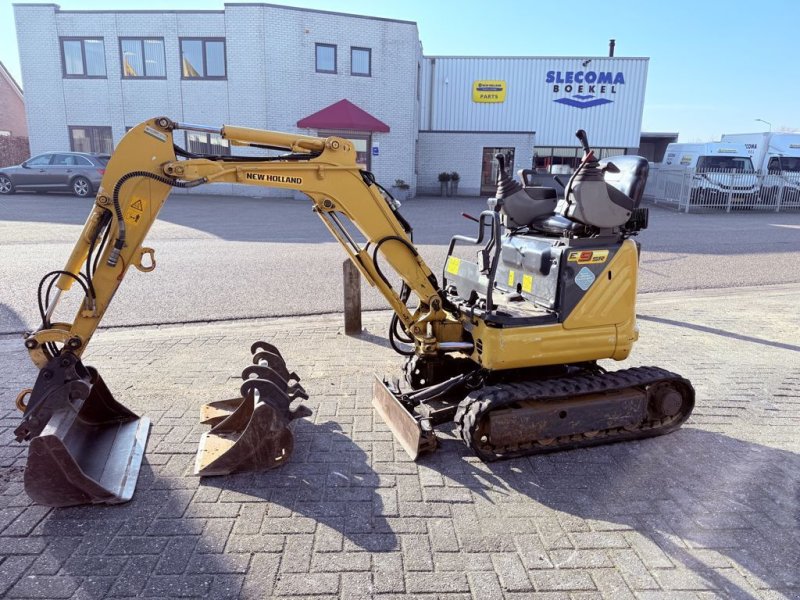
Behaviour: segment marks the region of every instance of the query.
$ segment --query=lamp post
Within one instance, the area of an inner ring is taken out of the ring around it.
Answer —
[[[769,132],[771,132],[771,123],[766,121],[762,119],[757,118],[755,121],[760,122],[762,122],[768,125],[769,127]]]

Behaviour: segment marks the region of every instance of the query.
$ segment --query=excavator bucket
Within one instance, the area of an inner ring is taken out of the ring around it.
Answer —
[[[23,484],[28,495],[39,504],[56,507],[101,503],[114,504],[130,501],[134,492],[150,429],[150,419],[140,417],[115,400],[96,370],[86,366],[72,353],[63,352],[51,360],[40,372],[25,410],[22,424],[14,431],[18,441],[29,440],[30,444]]]
[[[294,410],[289,407],[296,398],[308,399],[308,395],[299,383],[299,377],[294,373],[289,373],[282,357],[275,347],[265,342],[253,344],[254,364],[244,369],[242,376],[241,397],[209,403],[201,407],[201,423],[212,424],[212,429],[202,436],[195,463],[194,474],[202,476],[224,475],[244,471],[264,470],[280,466],[289,460],[293,452],[294,438],[290,425],[293,420],[311,415],[311,411],[303,405]]]

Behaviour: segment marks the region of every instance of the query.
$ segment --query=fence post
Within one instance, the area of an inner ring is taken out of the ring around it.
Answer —
[[[685,213],[688,214],[690,210],[691,199],[691,195],[692,187],[690,183],[688,193],[684,194],[684,192],[686,185],[686,181],[687,175],[691,176],[689,175],[693,172],[688,168],[683,170],[681,181],[681,187],[679,199],[679,211],[680,209],[680,202],[685,202]]]
[[[730,180],[730,187],[727,194],[727,200],[726,213],[730,213],[731,209],[732,197],[732,188],[735,184],[735,176],[732,176]],[[721,168],[720,173],[724,172]]]
[[[776,204],[775,212],[779,212],[782,198],[784,193],[785,185],[785,181],[783,177],[779,177],[779,184],[776,188],[776,196],[775,200]]]
[[[357,268],[350,259],[346,259],[343,264],[344,308],[345,334],[350,335],[360,334],[362,330],[361,309],[360,280],[360,274]]]

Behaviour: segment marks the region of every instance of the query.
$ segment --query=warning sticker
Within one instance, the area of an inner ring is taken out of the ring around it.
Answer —
[[[135,225],[141,220],[143,213],[140,211],[133,210],[132,208],[129,208],[124,215],[124,219],[126,223]]]
[[[578,273],[575,278],[575,282],[578,287],[585,291],[590,287],[595,280],[595,276],[589,268],[583,267]]]
[[[131,204],[131,208],[139,211],[143,211],[143,207],[141,199],[137,199]]]
[[[591,250],[587,251],[573,251],[568,254],[568,262],[575,262],[579,264],[601,264],[607,261],[609,254],[609,250]]]
[[[513,287],[515,282],[515,274],[514,270],[510,270],[508,276],[508,285],[509,287]]]
[[[533,285],[533,276],[524,273],[522,280],[522,289],[524,292],[531,293]]]
[[[459,270],[461,259],[451,256],[448,259],[446,267],[446,271],[451,274],[457,275]]]

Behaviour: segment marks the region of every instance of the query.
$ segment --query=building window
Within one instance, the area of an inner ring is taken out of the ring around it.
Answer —
[[[231,153],[228,141],[216,134],[210,134],[194,132],[187,132],[186,137],[188,151],[195,154],[222,156],[229,156]]]
[[[358,76],[362,76],[371,77],[371,49],[365,48],[351,47],[351,75]]]
[[[225,41],[221,38],[181,38],[181,43],[182,79],[224,79],[226,75],[226,64]]]
[[[71,150],[77,152],[89,152],[105,154],[111,154],[113,150],[113,140],[111,127],[97,126],[69,126],[70,144]]]
[[[337,73],[337,45],[316,43],[315,47],[316,57],[315,69],[316,67],[316,72],[323,73]]]
[[[0,130],[0,137],[9,137],[11,136],[11,132],[7,130]]]
[[[120,38],[120,54],[122,63],[121,68],[123,78],[166,78],[164,44],[164,40],[160,38]]]
[[[61,38],[63,76],[67,78],[106,78],[106,71],[103,38]]]

